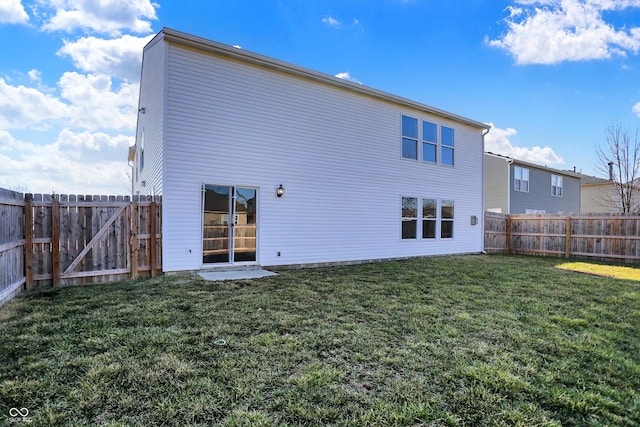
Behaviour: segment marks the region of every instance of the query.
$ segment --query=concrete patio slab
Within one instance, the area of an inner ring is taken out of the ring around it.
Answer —
[[[253,279],[277,275],[277,273],[257,268],[255,269],[224,270],[216,271],[202,271],[197,273],[198,275],[206,280],[213,281],[234,280]]]

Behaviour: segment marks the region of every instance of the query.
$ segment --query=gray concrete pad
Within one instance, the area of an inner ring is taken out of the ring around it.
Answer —
[[[197,272],[198,275],[206,280],[213,281],[234,280],[253,279],[276,275],[276,273],[261,269],[247,269],[243,270],[231,270],[209,271]]]

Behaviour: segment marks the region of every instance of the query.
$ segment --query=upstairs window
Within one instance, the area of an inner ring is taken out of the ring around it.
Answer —
[[[514,170],[514,191],[525,192],[529,192],[529,169],[520,167],[515,165]]]
[[[422,137],[423,141],[422,147],[423,147],[423,162],[437,163],[437,125],[423,120],[423,133]]]
[[[454,165],[454,129],[443,126],[441,128],[441,154],[442,164],[452,166]]]
[[[402,157],[404,158],[416,160],[418,159],[418,119],[402,115]]]
[[[552,194],[553,196],[562,197],[563,195],[563,180],[562,176],[556,175],[552,175]]]

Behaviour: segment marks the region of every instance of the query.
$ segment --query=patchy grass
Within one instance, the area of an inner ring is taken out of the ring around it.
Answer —
[[[640,269],[626,266],[621,266],[599,263],[577,262],[570,262],[566,263],[558,264],[558,268],[584,273],[619,279],[640,281]]]
[[[228,426],[269,425],[514,425],[527,426],[640,425],[640,285],[635,282],[579,274],[555,268],[561,261],[550,258],[475,255],[431,258],[357,266],[294,271],[254,281],[207,282],[199,279],[160,278],[148,281],[51,289],[23,294],[0,310],[0,423],[22,423],[8,415],[10,408],[28,408],[30,426],[81,425],[223,425]]]

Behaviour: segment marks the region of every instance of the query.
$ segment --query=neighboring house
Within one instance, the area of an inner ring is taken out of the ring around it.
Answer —
[[[558,170],[496,154],[487,152],[484,156],[485,162],[485,209],[494,212],[512,214],[525,213],[558,214],[580,213],[580,175],[574,172]]]
[[[621,199],[612,176],[609,180],[592,176],[585,175],[581,175],[581,212],[586,214],[591,213],[619,214],[623,212]],[[630,185],[628,186],[633,192],[631,199],[631,211],[637,211],[640,204],[640,185]]]
[[[371,88],[240,49],[165,28],[144,49],[143,56],[136,144],[133,150],[134,191],[139,194],[162,194],[163,270],[168,271],[189,270],[228,265],[300,265],[351,262],[442,254],[481,252],[483,248],[483,136],[489,125]]]
[[[606,213],[608,214],[620,212],[619,203],[616,203],[615,191],[613,182],[609,180],[587,175],[582,175],[581,180],[581,213],[589,214],[590,213]]]

